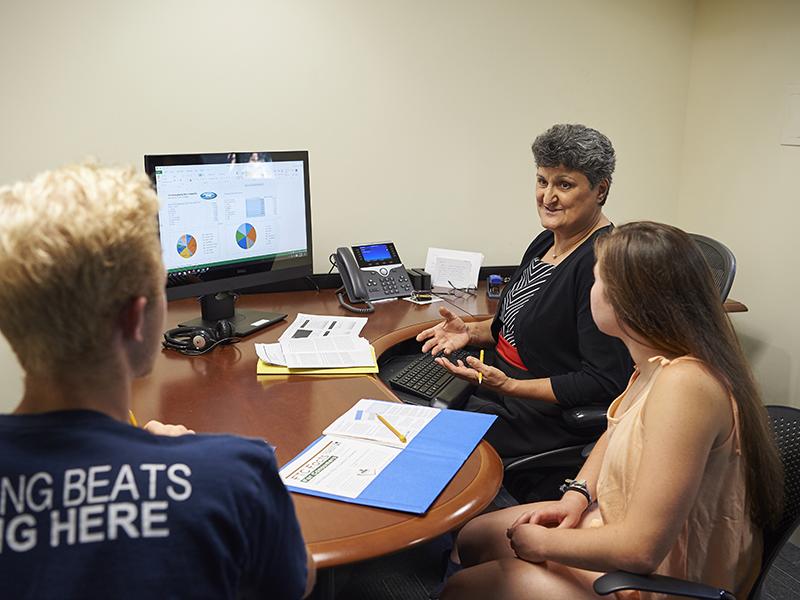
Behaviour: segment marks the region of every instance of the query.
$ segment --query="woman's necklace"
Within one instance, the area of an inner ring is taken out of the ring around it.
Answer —
[[[552,259],[555,260],[571,251],[582,243],[596,231],[596,223],[585,236],[580,239],[575,243],[571,245],[566,249],[561,251],[560,253],[556,251],[556,247],[555,240],[553,246]]]

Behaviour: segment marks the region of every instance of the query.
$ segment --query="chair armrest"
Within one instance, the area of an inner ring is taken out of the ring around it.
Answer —
[[[732,594],[722,589],[702,584],[659,575],[643,575],[620,571],[616,571],[601,576],[593,583],[594,591],[601,596],[625,590],[638,590],[694,598],[712,600],[736,600]]]
[[[607,407],[597,406],[585,406],[562,411],[562,418],[567,427],[572,430],[580,432],[587,431],[604,431],[607,424]]]
[[[535,469],[559,467],[580,467],[586,459],[594,446],[594,441],[587,444],[583,444],[559,448],[534,455],[521,457],[503,459],[505,472],[512,472],[527,469]],[[599,437],[606,428],[607,422],[606,416],[607,408],[599,406],[585,406],[562,411],[562,419],[568,429],[580,435],[588,437]]]
[[[516,471],[527,469],[553,467],[579,467],[585,460],[586,455],[583,454],[586,448],[586,444],[582,444],[553,450],[534,455],[516,458],[503,459],[504,468],[505,472]]]

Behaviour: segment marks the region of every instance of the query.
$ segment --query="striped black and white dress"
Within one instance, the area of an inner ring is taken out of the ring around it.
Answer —
[[[510,288],[503,301],[500,311],[500,319],[503,324],[500,333],[507,343],[516,348],[515,333],[515,326],[516,318],[520,310],[535,296],[551,275],[555,265],[543,262],[537,256],[530,263],[520,278]]]

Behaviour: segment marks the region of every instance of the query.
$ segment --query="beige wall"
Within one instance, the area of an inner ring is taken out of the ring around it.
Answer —
[[[399,5],[356,2],[182,2],[108,3],[97,0],[75,3],[5,2],[0,5],[0,21],[11,25],[0,39],[4,92],[0,98],[4,143],[0,149],[0,183],[27,177],[41,169],[93,155],[107,161],[140,163],[145,152],[245,149],[310,148],[316,271],[327,270],[326,253],[346,242],[393,238],[408,264],[421,264],[428,245],[483,250],[489,264],[513,264],[537,227],[531,207],[530,139],[554,121],[584,121],[608,133],[619,151],[619,165],[608,211],[619,222],[643,217],[664,220],[723,239],[737,255],[739,270],[732,294],[749,305],[752,312],[733,317],[768,400],[800,405],[800,336],[794,322],[798,259],[791,245],[798,214],[800,147],[779,146],[786,84],[800,84],[800,3],[793,1],[704,0],[695,2],[503,2],[412,2]],[[0,338],[0,410],[7,410],[19,396],[22,375],[6,343]]]
[[[141,163],[143,153],[309,148],[316,272],[328,271],[327,255],[341,244],[393,238],[407,265],[422,265],[429,245],[484,251],[488,264],[514,264],[539,228],[532,204],[531,138],[555,122],[586,122],[610,135],[620,157],[607,212],[617,221],[646,217],[672,221],[675,216],[689,65],[694,2],[622,0],[599,3],[592,0],[486,2],[482,0],[383,2],[309,0],[301,2],[230,1],[53,2],[5,0],[0,6],[2,68],[0,182],[9,182],[91,154],[105,161]],[[11,408],[19,396],[20,372],[6,345],[0,345],[0,410]]]
[[[800,407],[800,309],[800,254],[796,248],[800,215],[800,146],[780,146],[781,130],[784,122],[786,85],[800,83],[800,3],[795,0],[771,0],[766,2],[703,0],[698,5],[694,32],[677,223],[686,229],[706,233],[727,243],[738,259],[738,272],[731,295],[749,305],[750,312],[732,317],[768,403],[786,403]]]
[[[0,334],[0,383],[0,413],[10,412],[18,403],[23,390],[23,374],[15,356],[4,337]]]

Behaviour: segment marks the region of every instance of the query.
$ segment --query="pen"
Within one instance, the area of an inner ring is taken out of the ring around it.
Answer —
[[[129,423],[135,427],[138,427],[138,423],[134,414],[132,410],[130,408],[129,411]]]
[[[482,363],[484,359],[484,351],[482,348],[480,351],[479,357],[479,361]],[[478,372],[478,385],[482,384],[482,372]]]
[[[377,415],[377,417],[391,432],[395,434],[402,443],[407,443],[407,437],[401,433],[393,426],[381,415]]]

